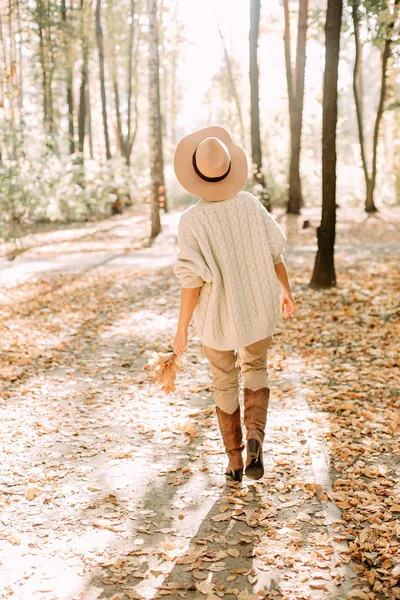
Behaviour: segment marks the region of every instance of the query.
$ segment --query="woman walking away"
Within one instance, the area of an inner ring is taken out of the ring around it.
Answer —
[[[174,349],[176,355],[187,351],[188,328],[194,312],[196,331],[201,341],[203,350],[209,362],[213,378],[212,386],[218,421],[229,462],[226,473],[236,481],[242,481],[244,465],[242,455],[244,449],[240,415],[238,374],[240,366],[244,385],[244,421],[247,431],[245,475],[256,481],[263,476],[263,445],[270,391],[267,376],[267,355],[280,312],[287,318],[295,312],[295,304],[282,255],[286,239],[282,229],[253,194],[241,191],[247,179],[248,167],[244,151],[234,143],[225,129],[215,126],[203,129],[184,137],[176,148],[174,163],[176,177],[187,191],[199,197],[199,201],[184,211],[180,218],[178,230],[178,255],[174,270],[181,283],[181,303]]]

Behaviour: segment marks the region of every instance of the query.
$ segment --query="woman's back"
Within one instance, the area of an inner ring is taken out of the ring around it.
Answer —
[[[182,213],[179,225],[178,240],[179,249],[178,258],[174,271],[181,281],[182,287],[202,287],[195,313],[196,328],[203,343],[211,347],[222,349],[242,347],[252,343],[265,333],[266,338],[274,330],[279,314],[279,287],[273,265],[281,261],[286,237],[276,222],[252,193],[240,192],[231,198],[219,202],[202,200]]]

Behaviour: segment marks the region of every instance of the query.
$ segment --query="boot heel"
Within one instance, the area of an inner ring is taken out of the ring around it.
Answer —
[[[261,455],[262,449],[261,449],[258,441],[254,439],[250,439],[247,443],[247,449],[248,457],[251,459],[248,465],[246,466],[245,473],[248,478],[254,480],[258,480],[262,478],[264,474],[264,469]]]
[[[254,480],[258,480],[262,478],[264,474],[264,469],[263,465],[259,460],[255,459],[254,458],[246,468],[245,471],[246,476],[250,479]]]
[[[255,439],[252,439],[248,440],[248,453],[251,459],[253,460],[257,460],[258,459],[260,450],[258,441]]]
[[[243,469],[239,469],[235,470],[232,470],[231,472],[231,476],[234,482],[235,481],[241,482],[243,478]]]

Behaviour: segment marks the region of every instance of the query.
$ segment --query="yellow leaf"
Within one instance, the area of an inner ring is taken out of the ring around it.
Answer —
[[[10,534],[7,539],[10,542],[14,545],[19,545],[21,541],[21,535],[18,533],[14,532]]]
[[[25,492],[25,496],[28,500],[32,500],[33,499],[40,494],[41,494],[41,490],[36,486],[31,486],[27,488]]]
[[[351,505],[347,502],[336,502],[336,504],[339,508],[343,510],[351,508]]]
[[[309,585],[311,589],[322,590],[328,592],[328,590],[325,584],[323,583],[310,583]]]
[[[194,578],[199,580],[203,580],[207,579],[207,574],[203,572],[199,571],[193,571],[192,575],[193,575]]]
[[[219,515],[218,515],[211,517],[212,520],[216,522],[223,521],[231,519],[232,515],[233,515],[233,511],[229,511],[231,512],[226,512]]]
[[[370,595],[365,592],[361,590],[354,589],[347,593],[347,600],[370,600]]]
[[[203,595],[210,594],[214,591],[215,584],[214,584],[210,582],[203,581],[203,582],[196,583],[196,587]]]

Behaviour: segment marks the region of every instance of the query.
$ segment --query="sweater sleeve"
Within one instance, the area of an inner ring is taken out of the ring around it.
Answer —
[[[278,264],[283,261],[283,255],[286,241],[286,237],[283,231],[277,222],[257,198],[254,197],[261,213],[269,244],[274,265]]]
[[[194,288],[201,287],[203,283],[212,281],[212,275],[206,263],[197,241],[186,219],[181,218],[179,222],[178,231],[178,250],[177,261],[173,270],[175,275],[179,278],[182,288]]]

